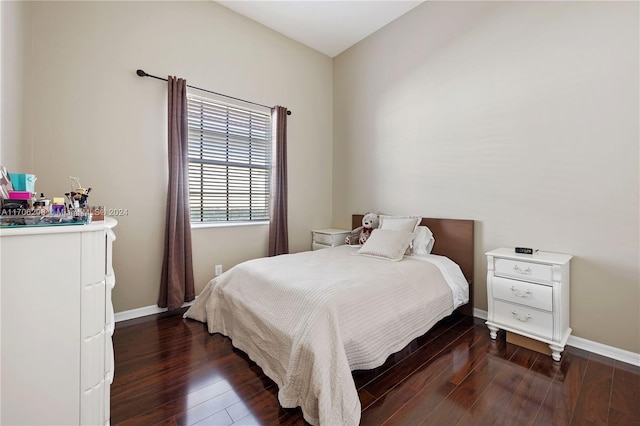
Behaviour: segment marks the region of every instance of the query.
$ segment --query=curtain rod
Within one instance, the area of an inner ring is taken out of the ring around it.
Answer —
[[[271,109],[272,107],[257,103],[230,96],[208,90],[189,85],[187,87],[199,90],[217,95],[247,103],[260,106]],[[160,80],[164,81],[168,81],[167,79],[148,74],[144,70],[138,69],[136,72],[137,75],[141,77],[149,77]],[[293,111],[287,110],[287,115],[291,115]]]

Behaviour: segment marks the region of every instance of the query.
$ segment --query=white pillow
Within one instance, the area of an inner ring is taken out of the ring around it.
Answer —
[[[435,238],[429,228],[425,226],[418,226],[414,234],[414,238],[412,244],[412,254],[417,255],[425,255],[430,254],[432,249],[435,242]]]
[[[413,233],[423,218],[420,216],[397,216],[379,215],[379,229],[398,230],[407,231]]]
[[[406,250],[413,238],[413,233],[407,231],[382,229],[373,229],[371,234],[362,247],[358,250],[356,254],[384,259],[388,260],[397,261],[402,260]]]

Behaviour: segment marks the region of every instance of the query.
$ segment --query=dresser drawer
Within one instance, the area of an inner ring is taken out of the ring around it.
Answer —
[[[548,283],[552,283],[552,266],[548,264],[544,264],[506,259],[496,258],[494,266],[495,270],[495,275],[510,277],[521,280],[543,282]]]
[[[553,287],[529,282],[520,281],[498,277],[493,277],[492,282],[492,291],[495,298],[532,307],[551,312],[553,307]]]
[[[494,322],[505,325],[507,327],[546,339],[551,340],[553,336],[553,315],[548,312],[544,312],[536,309],[499,300],[494,300]]]

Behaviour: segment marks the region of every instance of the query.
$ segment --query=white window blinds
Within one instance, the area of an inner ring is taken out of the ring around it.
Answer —
[[[271,114],[268,108],[259,111],[225,103],[217,100],[203,97],[188,92],[187,99],[188,109],[189,169],[189,198],[192,223],[209,223],[263,221],[269,220],[270,177],[271,169]]]

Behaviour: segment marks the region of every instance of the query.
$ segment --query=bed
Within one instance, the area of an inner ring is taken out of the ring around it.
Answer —
[[[363,247],[341,246],[314,251],[251,260],[238,265],[210,281],[184,316],[206,323],[210,333],[219,333],[230,337],[233,345],[246,353],[277,385],[279,403],[286,408],[301,406],[305,420],[314,425],[358,425],[360,420],[361,406],[351,372],[381,366],[389,355],[400,350],[455,310],[470,315],[472,311],[471,279],[473,275],[473,220],[423,219],[419,225],[428,227],[436,238],[431,254],[400,256],[401,260],[381,259],[377,252],[372,255],[369,249],[381,241],[391,245],[389,238],[405,241],[406,235],[398,231],[375,230]],[[353,215],[353,229],[361,223],[362,215]]]

